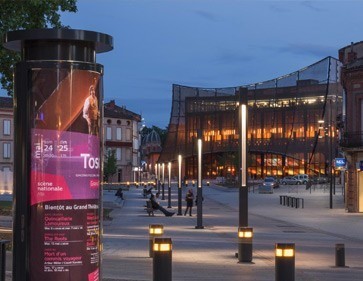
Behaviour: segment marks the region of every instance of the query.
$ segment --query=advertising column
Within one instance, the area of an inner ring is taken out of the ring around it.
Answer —
[[[24,46],[23,57],[24,61],[17,65],[15,80],[15,99],[19,101],[15,109],[17,130],[21,127],[23,131],[16,139],[15,144],[17,148],[14,197],[15,203],[13,280],[20,281],[50,280],[55,281],[73,280],[96,281],[100,280],[101,223],[102,205],[101,190],[102,136],[101,126],[102,122],[103,87],[102,82],[103,66],[95,63],[95,53],[112,49],[112,37],[89,31],[71,30],[44,30],[8,33],[9,48],[15,50],[17,40]],[[18,171],[23,171],[21,176]]]
[[[99,134],[101,110],[100,105],[99,74],[91,71],[65,70],[61,79],[53,80],[47,69],[32,71],[32,84],[37,86],[32,88],[33,119],[31,120],[34,126],[31,130],[30,209],[30,261],[29,265],[31,280],[36,280],[40,276],[52,276],[51,280],[65,280],[64,275],[72,274],[73,280],[98,280],[99,257],[100,209],[99,199],[100,181],[100,139]],[[39,86],[39,81],[43,81],[46,85]],[[59,71],[55,75],[59,77]],[[58,83],[51,83],[58,80]]]

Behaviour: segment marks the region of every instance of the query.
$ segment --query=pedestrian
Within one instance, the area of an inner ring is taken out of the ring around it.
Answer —
[[[189,210],[189,216],[192,216],[192,210],[194,198],[193,190],[191,189],[189,189],[186,195],[186,198],[185,199],[187,207],[185,211],[184,215],[185,217],[187,213]]]

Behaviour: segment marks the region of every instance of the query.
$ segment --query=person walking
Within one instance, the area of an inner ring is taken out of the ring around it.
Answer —
[[[192,210],[194,198],[193,190],[191,189],[189,189],[186,195],[185,201],[186,200],[187,207],[185,211],[184,216],[186,216],[186,215],[189,210],[189,216],[192,216]]]

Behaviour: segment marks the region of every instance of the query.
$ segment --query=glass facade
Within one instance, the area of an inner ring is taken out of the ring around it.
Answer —
[[[187,178],[196,178],[196,139],[198,130],[202,130],[203,150],[203,178],[214,178],[219,176],[235,178],[239,165],[238,153],[239,143],[238,93],[244,87],[248,101],[248,172],[250,177],[258,178],[270,175],[280,177],[302,173],[313,175],[327,174],[332,158],[338,157],[337,140],[336,116],[341,113],[342,103],[342,90],[339,81],[339,74],[340,64],[338,60],[329,57],[308,67],[288,75],[268,81],[239,87],[207,89],[203,88],[195,88],[179,85],[173,85],[173,99],[171,115],[167,139],[158,162],[163,163],[170,161],[176,162],[178,153],[183,155],[185,165],[184,170]]]

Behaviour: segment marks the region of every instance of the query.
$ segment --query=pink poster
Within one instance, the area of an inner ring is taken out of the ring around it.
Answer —
[[[45,69],[34,71],[33,78],[34,126],[31,131],[31,160],[30,213],[30,280],[50,280],[55,281],[74,280],[99,281],[100,254],[100,169],[101,165],[100,152],[100,91],[99,74],[94,72],[82,70],[66,70],[54,72]]]

